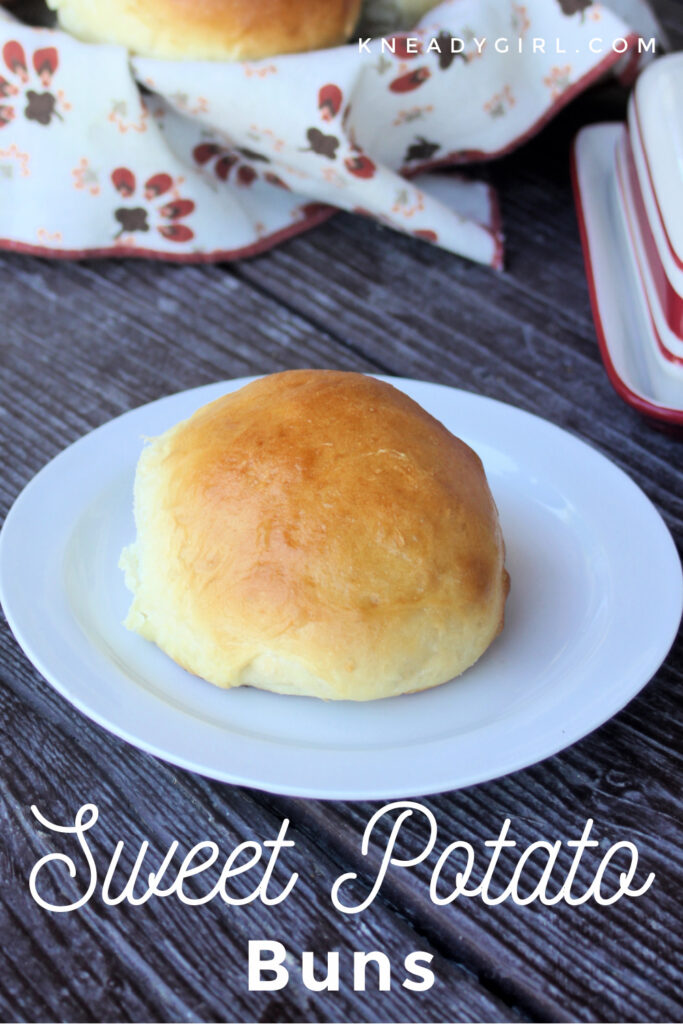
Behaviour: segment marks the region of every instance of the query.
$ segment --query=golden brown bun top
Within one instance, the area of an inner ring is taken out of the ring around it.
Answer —
[[[277,615],[285,626],[295,618],[302,622],[319,613],[322,592],[326,607],[373,606],[416,601],[434,584],[439,573],[450,575],[457,563],[463,605],[480,601],[489,583],[497,518],[478,456],[407,396],[386,383],[358,374],[303,370],[271,375],[209,405],[178,430],[166,467],[170,502],[179,521],[194,525],[201,507],[202,550],[220,552],[228,541],[233,561],[227,579],[232,589],[235,579],[255,617]]]
[[[118,43],[143,56],[179,59],[252,60],[278,54],[304,51],[338,45],[348,39],[358,18],[361,0],[48,0],[49,5],[59,12],[60,25],[85,41]]]

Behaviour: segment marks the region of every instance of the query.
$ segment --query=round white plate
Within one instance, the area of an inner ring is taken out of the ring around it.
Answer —
[[[245,383],[238,379],[174,395],[128,413],[79,440],[43,469],[16,500],[0,535],[0,594],[7,619],[28,657],[54,687],[86,715],[134,745],[182,767],[221,780],[299,796],[352,799],[391,798],[448,790],[493,778],[548,757],[589,732],[624,706],[655,673],[675,637],[683,601],[681,567],[670,534],[652,504],[625,474],[590,447],[547,422],[499,402],[438,385],[406,380],[392,381],[480,453],[500,512],[512,585],[504,631],[481,660],[460,679],[426,692],[363,704],[281,696],[247,688],[224,692],[183,671],[157,648],[121,626],[129,600],[117,562],[121,548],[133,538],[132,493],[135,467],[144,436],[156,435],[212,399]]]

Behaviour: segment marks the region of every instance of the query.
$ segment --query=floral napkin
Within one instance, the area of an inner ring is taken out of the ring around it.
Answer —
[[[487,186],[448,174],[424,174],[425,169],[493,158],[521,143],[571,98],[621,58],[611,47],[612,40],[635,41],[624,21],[602,5],[584,0],[449,0],[430,12],[417,29],[398,36],[250,63],[180,62],[133,58],[121,47],[84,44],[59,31],[26,27],[0,13],[0,247],[60,257],[107,255],[143,256],[184,261],[217,261],[253,255],[323,220],[338,207],[371,217],[383,224],[482,263],[501,266],[502,238],[495,196]],[[534,51],[533,38],[545,40],[545,52]]]

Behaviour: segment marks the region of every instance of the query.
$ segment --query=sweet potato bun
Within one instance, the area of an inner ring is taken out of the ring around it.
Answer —
[[[50,7],[58,12],[60,26],[84,41],[122,44],[137,55],[175,59],[252,60],[283,53],[298,52],[337,45],[347,40],[355,25],[360,9],[360,0],[47,0]]]
[[[508,582],[497,512],[478,456],[410,398],[388,384],[360,374],[303,370],[273,374],[212,402],[147,445],[140,456],[135,483],[136,542],[121,555],[127,584],[135,596],[125,625],[155,643],[184,668],[223,688],[248,685],[283,693],[362,701],[433,687],[460,674],[478,659],[502,628]]]

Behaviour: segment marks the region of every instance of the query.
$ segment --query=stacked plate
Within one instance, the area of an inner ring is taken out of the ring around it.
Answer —
[[[675,54],[652,63],[639,79],[630,100],[627,125],[604,124],[587,127],[580,132],[574,145],[573,170],[576,199],[594,317],[603,360],[615,389],[625,400],[645,414],[667,423],[683,426],[683,54]]]

